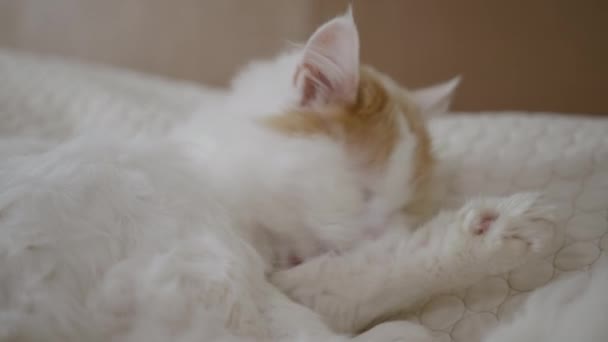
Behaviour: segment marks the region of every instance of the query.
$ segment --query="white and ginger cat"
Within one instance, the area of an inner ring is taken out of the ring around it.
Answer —
[[[161,138],[142,135],[132,138],[112,136],[110,127],[100,127],[101,135],[91,131],[55,146],[22,147],[0,160],[0,341],[211,341],[215,340],[290,341],[428,341],[427,330],[411,322],[382,323],[361,335],[355,334],[377,318],[412,306],[432,294],[473,283],[486,275],[507,271],[533,257],[551,237],[550,214],[536,194],[518,194],[510,197],[472,200],[456,211],[443,211],[421,225],[432,212],[434,160],[424,117],[445,110],[457,81],[410,93],[373,68],[359,65],[359,39],[351,13],[333,19],[318,29],[303,48],[292,51],[271,62],[254,64],[238,78],[224,105],[184,125],[177,125],[171,135]]]

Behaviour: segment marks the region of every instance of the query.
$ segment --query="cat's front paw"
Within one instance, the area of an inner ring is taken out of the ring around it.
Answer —
[[[543,252],[551,242],[554,234],[553,213],[552,207],[545,202],[539,193],[521,193],[504,198],[479,199],[470,201],[460,210],[459,215],[461,219],[461,232],[467,241],[466,246],[475,259],[483,264],[485,270],[490,273],[499,273],[511,270],[526,261],[529,256]]]

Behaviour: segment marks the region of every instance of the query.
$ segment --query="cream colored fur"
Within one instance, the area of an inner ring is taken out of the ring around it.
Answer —
[[[99,121],[94,125],[86,118],[71,118],[78,130],[50,142],[34,139],[39,120],[20,116],[21,139],[7,136],[1,143],[0,154],[0,340],[15,341],[346,341],[426,341],[430,338],[422,327],[408,322],[384,323],[357,337],[352,334],[378,317],[408,306],[449,287],[468,285],[486,275],[506,271],[533,257],[551,237],[550,213],[537,194],[520,194],[504,198],[472,200],[456,211],[444,211],[419,228],[410,224],[413,220],[401,211],[411,198],[410,185],[415,149],[419,142],[403,116],[398,119],[399,140],[382,172],[373,178],[358,169],[340,143],[326,136],[290,137],[259,124],[256,118],[281,112],[302,98],[302,89],[290,81],[304,54],[301,49],[270,63],[253,66],[236,80],[232,94],[189,120],[175,121],[167,131],[150,133],[135,125],[116,126],[116,121]],[[353,52],[354,21],[348,15],[332,20],[318,31],[348,43],[329,47]],[[330,90],[354,81],[352,77],[329,78],[338,82],[316,94],[313,109],[327,102],[353,100],[348,87],[335,96]],[[420,108],[442,108],[453,87],[441,87],[434,95],[436,106],[426,97]],[[381,236],[371,239],[368,234],[369,227],[380,228]],[[292,254],[304,261],[301,265],[289,268]],[[344,72],[358,71],[351,64]],[[326,73],[328,65],[317,65]]]

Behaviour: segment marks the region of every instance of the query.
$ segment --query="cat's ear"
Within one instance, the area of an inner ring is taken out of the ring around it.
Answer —
[[[310,38],[304,48],[302,58],[296,69],[294,77],[294,83],[298,93],[299,106],[316,109],[329,105],[347,105],[356,102],[359,79],[359,35],[350,8],[347,13],[331,20],[318,28]]]
[[[461,78],[460,75],[448,81],[425,88],[412,91],[410,95],[419,108],[422,113],[425,117],[430,117],[446,113],[449,109],[455,91],[460,82]]]

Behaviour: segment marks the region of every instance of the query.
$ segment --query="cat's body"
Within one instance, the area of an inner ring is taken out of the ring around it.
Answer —
[[[0,174],[0,340],[31,341],[207,341],[234,335],[272,341],[341,341],[350,338],[339,333],[353,333],[377,317],[412,304],[436,292],[475,281],[486,274],[507,270],[517,265],[547,240],[546,211],[533,195],[470,202],[457,212],[444,212],[414,231],[415,226],[432,212],[433,157],[422,114],[444,110],[455,82],[411,95],[371,68],[359,66],[357,31],[349,14],[332,20],[317,31],[305,47],[270,64],[254,66],[235,82],[233,94],[212,112],[177,127],[165,138],[145,136],[129,138],[100,129],[51,147],[33,144],[3,150]],[[424,330],[410,323],[383,324],[357,339],[379,341],[426,339]]]

